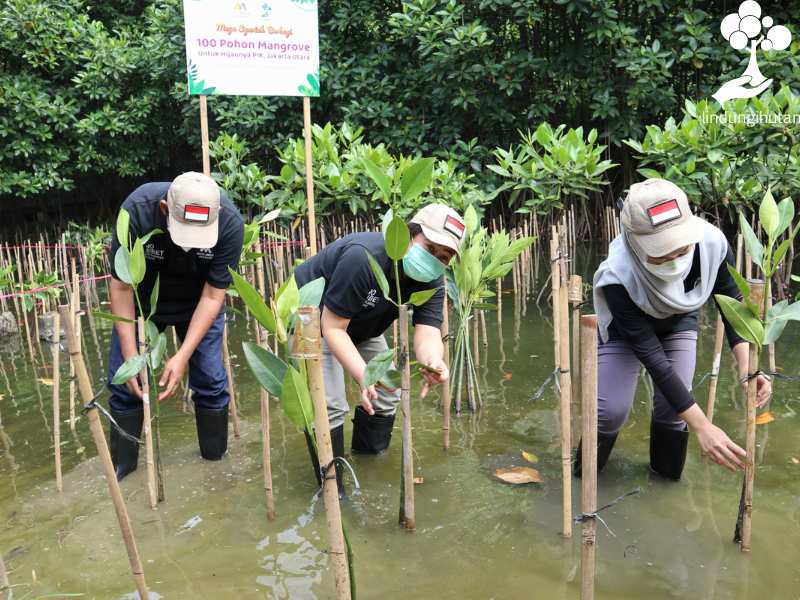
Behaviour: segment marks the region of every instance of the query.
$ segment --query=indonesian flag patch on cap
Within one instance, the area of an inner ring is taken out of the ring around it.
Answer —
[[[184,219],[187,221],[207,223],[210,217],[210,208],[207,206],[188,204],[184,206]]]
[[[682,213],[676,199],[672,199],[660,203],[647,209],[647,213],[653,226],[655,227],[667,222],[680,218]]]
[[[452,215],[448,215],[444,225],[444,229],[455,235],[459,240],[463,238],[465,230],[465,224],[461,221]]]

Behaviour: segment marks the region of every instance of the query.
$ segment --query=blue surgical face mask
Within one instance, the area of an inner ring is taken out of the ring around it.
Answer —
[[[418,244],[414,243],[411,248],[403,258],[403,270],[410,278],[420,282],[430,282],[436,280],[444,274],[445,270],[444,264],[438,259]]]

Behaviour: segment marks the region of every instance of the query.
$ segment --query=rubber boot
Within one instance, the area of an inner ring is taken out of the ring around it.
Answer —
[[[109,441],[111,457],[116,471],[117,480],[120,481],[137,468],[139,449],[139,444],[123,437],[112,424],[110,431]],[[139,408],[120,412],[110,407],[110,413],[121,429],[136,438],[140,438],[143,424],[143,409]]]
[[[331,439],[334,458],[344,458],[344,424],[330,430]],[[321,473],[317,453],[310,432],[306,429],[304,432],[308,450],[318,487],[322,485]],[[344,499],[346,495],[343,480],[343,466],[339,461],[335,461],[335,470],[338,493],[340,499]]]
[[[607,462],[619,433],[609,434],[598,431],[597,469],[599,473],[603,469]],[[573,463],[573,476],[580,478],[582,473],[582,440],[580,440],[576,452],[575,459]]]
[[[200,452],[203,459],[215,461],[221,459],[227,450],[228,436],[228,405],[220,409],[212,409],[195,406],[195,414]]]
[[[663,424],[651,421],[650,450],[650,467],[652,471],[666,478],[677,481],[681,478],[686,459],[689,435],[688,427],[685,426],[683,430],[675,430]]]
[[[357,453],[379,454],[387,449],[390,443],[392,431],[396,415],[369,415],[360,405],[355,408],[355,415],[353,421],[352,450]]]

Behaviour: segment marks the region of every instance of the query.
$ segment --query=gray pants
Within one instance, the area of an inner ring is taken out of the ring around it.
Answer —
[[[627,421],[635,395],[641,364],[629,345],[623,341],[610,341],[598,347],[598,431],[609,434],[617,433]],[[662,343],[668,361],[690,391],[695,370],[697,331],[680,331],[663,338]],[[672,429],[681,430],[685,429],[685,423],[677,414],[657,386],[654,391],[652,419]]]
[[[322,346],[325,393],[330,425],[332,429],[344,424],[349,409],[345,389],[344,371],[342,366],[330,350],[325,340],[323,338]],[[400,400],[400,389],[389,391],[381,387],[377,387],[378,396],[377,400],[371,401],[376,414],[387,416],[395,414]],[[355,345],[364,361],[368,363],[376,355],[388,349],[388,345],[384,336],[383,335],[355,344]]]

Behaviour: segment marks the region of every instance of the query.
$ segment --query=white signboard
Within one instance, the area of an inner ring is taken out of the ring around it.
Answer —
[[[319,96],[319,54],[317,0],[183,0],[189,94],[204,94],[288,96]]]

